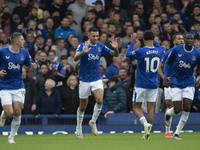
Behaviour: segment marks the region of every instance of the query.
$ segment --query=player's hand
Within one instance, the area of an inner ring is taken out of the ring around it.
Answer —
[[[54,114],[55,118],[56,117],[60,116],[58,114]]]
[[[43,24],[39,24],[38,27],[38,29],[43,30],[41,29],[45,29],[44,28]]]
[[[0,70],[0,77],[4,77],[6,74],[7,76],[7,74],[6,70]]]
[[[35,63],[31,63],[31,67],[34,69],[38,68],[37,67],[37,64]]]
[[[118,49],[118,45],[117,38],[112,38],[114,37],[110,38],[111,43],[110,41],[111,46],[115,49]]]
[[[88,48],[89,44],[88,41],[84,43],[83,44],[83,50],[82,50],[84,54],[88,52],[91,48]]]
[[[39,118],[40,115],[38,114],[34,116],[36,117],[34,118]]]
[[[135,44],[137,41],[137,34],[135,33],[134,32],[131,36],[131,42],[132,40]]]
[[[109,111],[104,114],[105,119],[107,119],[107,115],[110,114],[116,113],[113,111]]]
[[[36,104],[33,104],[31,108],[32,112],[36,110]]]
[[[168,88],[170,85],[170,77],[165,77],[163,82],[163,86]]]

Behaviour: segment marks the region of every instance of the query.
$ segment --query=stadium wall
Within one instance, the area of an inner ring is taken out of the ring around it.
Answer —
[[[23,115],[22,118],[22,124],[19,129],[18,134],[30,134],[28,135],[37,134],[62,134],[75,133],[76,123],[76,115],[61,115],[57,118],[56,118],[52,115],[42,115],[37,119],[32,115]],[[109,114],[107,120],[103,119],[103,115],[99,117],[98,122],[98,127],[99,133],[128,133],[139,132],[143,131],[143,127],[140,123],[135,114],[121,113],[118,113],[114,114]],[[187,132],[200,131],[200,113],[190,113],[190,116],[184,128],[183,132]],[[152,131],[156,133],[163,132],[165,131],[164,120],[164,113],[158,113],[156,114],[155,114],[153,126]],[[83,133],[90,133],[91,131],[90,127],[88,125],[89,120],[91,119],[91,115],[85,115],[83,125]],[[10,130],[10,123],[12,119],[11,119],[6,122],[6,124],[4,127],[0,128],[0,134],[3,135],[8,135]],[[180,116],[175,116],[173,117],[172,126],[172,131],[175,131],[176,126],[178,123]]]

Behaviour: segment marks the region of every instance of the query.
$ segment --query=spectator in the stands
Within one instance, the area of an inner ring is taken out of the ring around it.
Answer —
[[[40,90],[38,93],[37,104],[37,108],[35,113],[35,117],[38,118],[40,114],[52,114],[56,117],[58,117],[60,115],[62,107],[62,100],[60,95],[58,91],[55,87],[56,84],[54,80],[50,78],[48,78],[45,82],[44,89]]]
[[[108,114],[119,113],[123,113],[127,112],[127,97],[125,89],[122,86],[121,80],[120,82],[117,77],[112,77],[111,79],[110,77],[108,84],[108,88],[105,89],[105,94],[106,108],[106,112],[104,116],[106,119]]]
[[[76,0],[75,3],[69,5],[68,10],[71,10],[73,13],[73,17],[78,26],[82,25],[81,24],[81,21],[84,16],[85,16],[87,7],[89,7],[85,4],[85,0]]]
[[[25,87],[26,92],[25,93],[25,99],[24,108],[22,110],[23,114],[33,114],[36,109],[37,95],[37,90],[36,85],[34,79],[27,76],[25,67],[23,67],[22,70],[22,77]]]
[[[39,73],[36,77],[36,81],[34,82],[36,82],[37,90],[38,91],[44,88],[44,84],[46,80],[46,79],[50,77],[49,71],[48,67],[49,68],[47,64],[46,63],[42,63],[41,65],[40,63],[40,68]]]
[[[29,0],[20,0],[20,5],[14,8],[13,13],[14,14],[18,14],[19,15],[22,22],[24,21],[24,18],[28,16],[29,9],[28,2],[29,4]]]
[[[119,70],[122,60],[121,56],[120,55],[117,57],[113,57],[113,62],[106,70],[105,74],[107,78],[110,78],[117,74],[118,74]]]
[[[71,34],[76,35],[76,31],[75,30],[70,28],[70,23],[68,18],[66,17],[64,17],[61,22],[61,26],[56,29],[54,33],[54,36],[55,40],[58,36],[62,36],[64,39],[64,41],[67,37],[69,33],[73,33]]]
[[[64,40],[63,38],[57,38],[56,41],[57,48],[56,49],[56,55],[59,62],[62,55],[66,55],[67,57],[68,53],[68,52],[66,48],[65,49]]]
[[[63,85],[58,87],[58,90],[61,96],[62,100],[62,113],[65,114],[75,114],[77,113],[77,109],[79,105],[79,98],[78,85],[78,81],[76,76],[74,75],[70,75],[68,79],[67,78],[67,82]]]

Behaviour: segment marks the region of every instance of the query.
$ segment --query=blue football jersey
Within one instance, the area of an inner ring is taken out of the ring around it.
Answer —
[[[132,50],[135,44],[136,43],[132,42],[131,43],[127,50],[126,55],[126,56],[130,58],[137,59],[137,64],[136,83],[136,87],[148,89],[154,89],[158,88],[158,69],[160,61],[160,60],[165,52],[166,51],[162,48],[156,47],[149,47],[139,48],[133,51]]]
[[[199,63],[200,59],[200,51],[194,47],[193,47],[191,51],[187,51],[185,48],[185,47],[184,43],[183,45],[174,46],[170,53],[167,59],[165,64],[166,66],[164,72],[165,72],[165,76],[170,77],[171,77],[170,82],[170,86],[173,87],[183,88],[188,87],[194,87],[195,85],[194,75],[193,73],[195,66]]]
[[[81,81],[88,82],[96,81],[101,79],[99,68],[100,62],[100,57],[103,55],[108,54],[111,50],[103,44],[101,43],[96,43],[96,45],[92,45],[90,44],[89,43],[88,48],[91,48],[88,53],[85,54],[81,57],[80,61],[79,76]],[[83,44],[82,42],[77,48],[76,52],[82,52]]]
[[[24,88],[24,84],[22,78],[22,69],[23,65],[30,66],[32,61],[30,56],[27,50],[23,49],[19,49],[19,52],[14,52],[10,50],[10,47],[6,47],[1,49],[0,50],[0,69],[6,70],[7,74],[6,76],[2,77],[0,77],[0,90],[14,90]]]

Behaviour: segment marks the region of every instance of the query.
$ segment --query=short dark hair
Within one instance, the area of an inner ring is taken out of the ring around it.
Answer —
[[[153,32],[150,30],[146,30],[148,31],[145,31],[143,36],[144,40],[154,40],[155,36]]]
[[[43,65],[44,65],[48,67],[47,63],[42,62],[40,65],[40,70]]]
[[[67,55],[62,55],[60,58],[60,60],[63,60],[68,59]]]
[[[89,32],[99,32],[99,30],[95,27],[91,27],[89,30]]]
[[[172,36],[172,40],[173,42],[176,38],[176,36],[181,35],[183,35],[181,33],[177,33]]]

